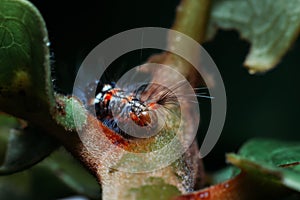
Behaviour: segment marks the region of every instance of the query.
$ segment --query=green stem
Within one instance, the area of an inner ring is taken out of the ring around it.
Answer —
[[[211,4],[211,0],[182,0],[181,4],[177,7],[177,13],[175,22],[172,28],[173,29],[185,34],[191,37],[195,40],[200,43],[203,43],[205,39],[207,25],[208,23],[209,16]],[[180,45],[176,40],[172,40],[171,39],[170,44],[175,45],[177,44]],[[180,46],[177,47],[180,48]]]

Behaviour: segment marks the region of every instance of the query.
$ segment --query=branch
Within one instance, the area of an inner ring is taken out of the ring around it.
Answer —
[[[0,8],[0,12],[4,16],[3,26],[11,33],[1,32],[2,41],[0,51],[6,51],[1,55],[1,73],[7,76],[0,76],[2,87],[0,93],[0,110],[4,112],[24,120],[56,138],[59,142],[88,168],[97,178],[103,189],[103,199],[132,199],[143,198],[144,192],[147,191],[156,195],[167,195],[172,196],[193,190],[202,171],[202,166],[198,158],[198,148],[195,142],[187,152],[171,165],[162,169],[149,173],[143,173],[135,174],[112,170],[101,163],[111,158],[111,150],[104,148],[99,148],[99,145],[105,147],[107,139],[113,141],[120,147],[128,151],[145,150],[153,145],[157,148],[164,144],[159,140],[148,139],[136,141],[131,141],[112,131],[88,113],[81,103],[74,97],[55,94],[52,88],[50,74],[48,40],[47,33],[44,22],[38,11],[29,2],[21,0],[10,1],[2,0]],[[201,42],[204,37],[210,1],[206,0],[183,0],[178,9],[174,29],[186,34]],[[187,70],[189,65],[177,56],[167,54],[163,54],[157,57],[160,63],[172,65],[187,77],[192,77],[191,71]],[[73,113],[76,117],[80,116],[79,125],[82,132],[81,139],[76,132],[76,126]],[[179,49],[182,44],[170,37],[169,45]],[[173,127],[169,127],[160,139],[169,135]],[[5,24],[7,21],[17,19],[15,23]],[[163,78],[160,74],[156,74],[158,79]],[[8,7],[16,12],[8,12]],[[29,42],[24,40],[24,38],[30,38]],[[9,44],[12,38],[15,43]],[[163,193],[161,188],[167,188]],[[76,109],[71,109],[74,104]],[[19,44],[13,48],[13,44]],[[24,10],[28,11],[25,16]]]

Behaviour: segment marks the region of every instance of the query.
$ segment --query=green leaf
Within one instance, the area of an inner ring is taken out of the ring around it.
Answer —
[[[13,128],[17,128],[20,126],[18,121],[16,118],[6,115],[0,114],[0,162],[1,164],[4,160],[6,151],[6,146],[8,142],[9,134],[10,130]]]
[[[245,1],[237,0],[215,0],[213,4],[210,23],[208,31],[208,38],[214,37],[216,30],[216,26],[225,29],[235,29],[239,31],[242,37],[250,41],[252,45],[249,54],[246,59],[244,65],[248,68],[250,73],[264,72],[271,69],[279,62],[281,58],[291,45],[298,35],[300,30],[300,0],[279,1],[267,0],[249,0]]]
[[[300,192],[300,142],[287,142],[277,141],[269,139],[255,139],[246,143],[241,149],[238,154],[227,154],[227,160],[231,163],[249,173],[258,175],[272,182],[276,182],[284,186],[294,190]]]
[[[10,175],[4,176],[0,176],[0,199],[3,200],[21,200],[19,199],[26,200],[41,199],[45,200],[66,198],[65,197],[77,195],[78,194],[73,191],[65,184],[53,174],[53,172],[49,170],[42,166],[43,161],[40,164],[36,165],[30,169],[22,172]]]
[[[54,104],[52,87],[51,86],[49,55],[49,43],[45,24],[39,12],[30,2],[23,0],[0,0],[0,86],[0,109],[8,113],[13,114],[22,115],[23,113],[49,111],[49,104]]]
[[[299,199],[300,167],[300,142],[285,142],[268,139],[255,139],[246,143],[240,150],[238,154],[228,154],[227,159],[229,162],[235,165],[224,169],[218,172],[211,177],[210,182],[214,185],[192,193],[181,195],[174,199],[178,200],[197,199],[201,199],[207,197],[211,199],[234,200],[271,199],[290,200]],[[241,168],[241,174],[238,169],[235,166]]]
[[[57,148],[58,145],[56,141],[49,136],[45,134],[40,133],[38,129],[31,127],[27,127],[24,129],[10,129],[10,133],[4,162],[0,167],[0,175],[4,175],[14,173],[25,169],[37,163],[50,154],[53,150]]]
[[[38,165],[50,170],[55,175],[63,182],[78,194],[84,195],[94,199],[99,199],[101,195],[101,190],[99,189],[99,185],[94,177],[79,163],[75,159],[71,157],[71,155],[64,151],[61,150],[56,152],[49,157],[43,162],[40,165]]]
[[[31,195],[30,196],[31,188],[31,180],[30,173],[26,172],[20,173],[7,176],[1,176],[0,179],[0,199],[18,200],[22,199],[23,200],[28,200],[33,199]]]
[[[209,184],[212,185],[218,184],[225,181],[230,179],[236,176],[240,173],[240,169],[237,168],[233,166],[228,166],[230,167],[227,167],[218,171],[213,174],[212,175],[209,180]]]

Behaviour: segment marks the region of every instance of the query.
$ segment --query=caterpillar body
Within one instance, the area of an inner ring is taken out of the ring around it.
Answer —
[[[127,138],[131,138],[130,133],[133,129],[131,127],[121,128],[121,124],[126,127],[129,122],[134,122],[135,125],[145,129],[146,132],[152,132],[156,129],[166,124],[165,119],[166,112],[174,114],[173,110],[179,107],[179,100],[184,98],[187,99],[187,103],[199,103],[197,102],[189,102],[188,97],[190,95],[176,96],[173,91],[181,87],[182,82],[170,88],[167,88],[157,84],[151,83],[145,84],[138,87],[119,87],[114,82],[106,83],[97,82],[97,87],[95,97],[90,104],[94,106],[98,120],[111,129]],[[202,95],[204,93],[198,93],[196,94],[190,94],[200,97],[210,98],[211,97]],[[205,88],[198,88],[201,90]],[[195,89],[196,92],[199,89]]]

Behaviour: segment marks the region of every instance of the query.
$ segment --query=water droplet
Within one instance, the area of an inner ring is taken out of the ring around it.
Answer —
[[[178,35],[175,39],[176,43],[177,42],[181,41],[181,37],[179,36]]]
[[[257,72],[255,70],[251,69],[248,70],[249,74],[253,75]]]
[[[202,192],[204,193],[200,193],[199,197],[202,199],[208,198],[209,196],[209,192]]]

